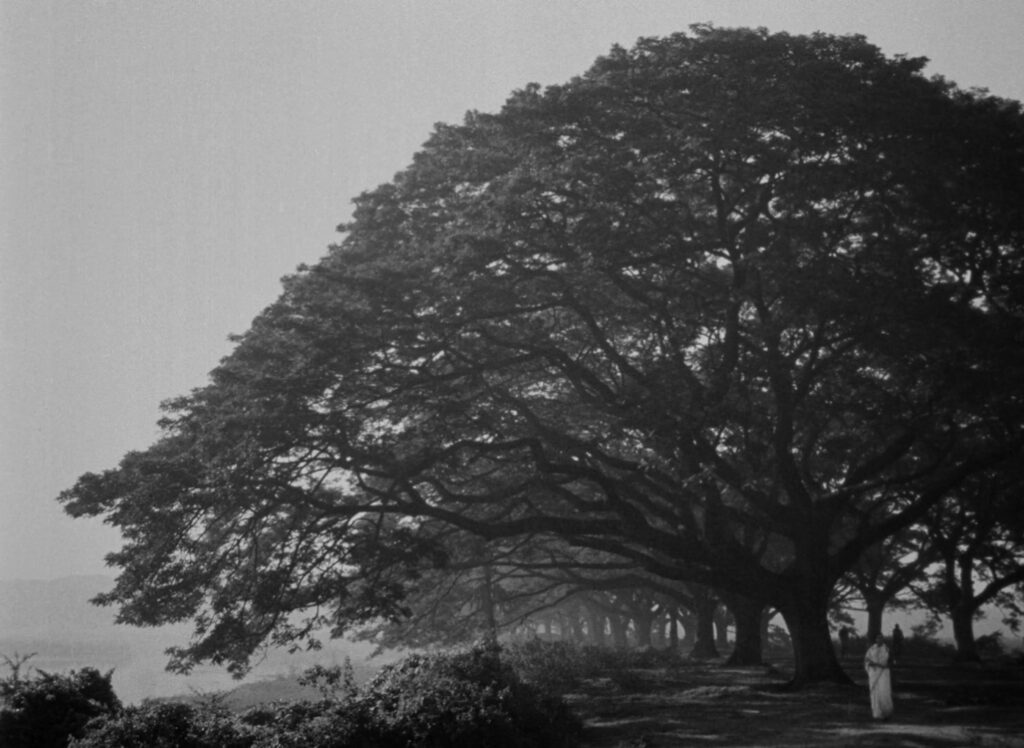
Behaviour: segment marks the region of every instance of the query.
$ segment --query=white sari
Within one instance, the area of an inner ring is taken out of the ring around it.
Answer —
[[[889,665],[890,661],[889,650],[884,644],[875,644],[868,649],[864,661],[869,683],[872,714],[875,719],[884,719],[890,717],[893,712],[893,705],[891,685],[891,678]]]

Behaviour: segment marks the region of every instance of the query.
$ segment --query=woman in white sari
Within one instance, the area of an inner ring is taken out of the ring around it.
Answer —
[[[869,684],[872,714],[875,719],[887,719],[893,714],[893,706],[890,669],[890,654],[883,637],[879,635],[872,646],[867,650],[864,662]]]

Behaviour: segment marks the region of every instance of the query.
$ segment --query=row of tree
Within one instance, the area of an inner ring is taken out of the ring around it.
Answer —
[[[440,125],[406,171],[359,198],[344,237],[316,266],[300,268],[200,389],[166,404],[162,439],[103,474],[86,474],[60,498],[72,515],[102,516],[122,531],[126,544],[108,559],[121,570],[115,589],[99,601],[118,606],[120,620],[140,625],[192,619],[196,636],[175,653],[179,669],[208,659],[242,672],[260,645],[304,642],[318,629],[407,617],[424,584],[440,584],[467,559],[491,573],[506,566],[544,586],[553,570],[597,584],[716,590],[741,621],[770,606],[782,614],[793,639],[797,683],[845,678],[831,644],[828,613],[840,581],[874,557],[907,558],[923,525],[947,566],[976,532],[969,570],[1002,553],[1019,581],[1020,511],[1013,506],[1024,462],[1024,120],[1020,105],[923,76],[924,59],[888,58],[861,37],[804,36],[702,27],[616,49],[565,85],[517,90],[498,114],[469,113],[462,125]]]
[[[541,635],[597,646],[628,647],[665,647],[698,658],[716,658],[723,649],[730,651],[729,664],[760,665],[774,609],[734,595],[693,584],[673,584],[635,572],[609,556],[603,567],[593,553],[584,567],[577,557],[549,555],[542,561],[518,547],[512,552],[484,556],[479,545],[474,552],[450,559],[442,568],[427,571],[428,579],[405,599],[409,616],[361,627],[352,633],[385,649],[459,644],[467,641]],[[980,660],[974,625],[979,618],[998,613],[1010,631],[1019,631],[1024,601],[1024,570],[1018,560],[1024,555],[1020,537],[1011,537],[1010,528],[968,518],[968,505],[957,506],[955,523],[943,514],[944,527],[915,526],[869,549],[835,587],[829,617],[835,627],[851,623],[850,608],[865,611],[868,642],[883,632],[883,614],[887,611],[917,611],[922,634],[935,631],[943,619],[951,621],[957,661]],[[732,642],[725,635],[729,627],[735,631]]]

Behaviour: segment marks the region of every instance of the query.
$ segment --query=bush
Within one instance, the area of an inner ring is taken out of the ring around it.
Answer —
[[[494,648],[479,648],[456,654],[413,655],[384,669],[362,689],[356,688],[346,669],[313,667],[306,675],[307,684],[320,687],[325,697],[319,701],[263,705],[234,718],[221,704],[147,703],[92,722],[83,738],[71,744],[76,748],[477,748],[569,748],[578,744],[581,725],[562,700],[542,693],[534,686],[524,682]],[[571,660],[569,652],[550,650],[564,656],[564,665]],[[539,649],[531,654],[538,660],[542,654]]]
[[[990,633],[980,636],[976,638],[976,645],[979,656],[985,659],[990,659],[997,660],[1005,657],[1007,653],[1003,645],[1002,636],[1002,632],[998,631],[994,631]]]
[[[915,630],[914,634],[906,639],[903,646],[902,656],[904,660],[908,658],[938,660],[951,660],[955,655],[956,649],[951,643],[940,641],[933,636],[923,632],[919,632]]]
[[[94,668],[85,668],[65,674],[52,674],[40,671],[33,678],[21,679],[15,668],[12,676],[4,681],[2,691],[4,705],[0,712],[0,746],[7,748],[66,748],[69,739],[81,736],[85,731],[86,724],[95,717],[114,713],[121,705],[111,686],[112,671],[102,674]]]
[[[250,748],[254,740],[241,732],[235,719],[225,708],[210,705],[200,706],[178,702],[145,702],[140,706],[127,708],[117,714],[101,718],[91,722],[84,736],[68,744],[70,748]]]
[[[469,748],[485,745],[495,748],[539,748],[578,745],[581,724],[560,699],[540,694],[538,690],[520,680],[509,665],[501,660],[497,649],[484,647],[453,655],[412,655],[399,663],[385,667],[370,683],[364,698],[371,712],[381,720],[382,738],[392,741],[380,745],[443,746],[447,748]]]
[[[572,690],[589,671],[584,651],[570,644],[563,642],[550,642],[539,639],[533,639],[508,645],[502,650],[502,658],[512,669],[519,679],[543,692],[553,695],[562,695]]]

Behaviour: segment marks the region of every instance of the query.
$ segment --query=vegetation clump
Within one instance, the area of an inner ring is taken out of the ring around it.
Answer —
[[[90,668],[64,676],[43,673],[32,679],[21,678],[16,667],[3,683],[4,708],[0,711],[0,744],[8,748],[232,748],[390,748],[422,747],[569,748],[578,745],[582,726],[563,701],[519,677],[512,665],[502,660],[498,647],[483,646],[456,653],[415,654],[384,668],[365,686],[356,687],[350,668],[312,668],[303,681],[320,689],[321,699],[287,703],[270,703],[234,715],[220,699],[199,703],[149,701],[123,709],[110,685],[111,672],[103,675]]]
[[[224,707],[213,704],[192,704],[176,702],[148,701],[139,706],[130,706],[115,714],[100,718],[89,725],[83,737],[69,743],[72,748],[205,748],[250,748],[255,745],[250,736],[246,735],[234,717]]]
[[[104,674],[93,668],[88,667],[65,674],[55,674],[37,670],[30,676],[22,676],[21,667],[33,656],[21,657],[15,655],[13,659],[4,657],[10,672],[7,677],[0,679],[0,746],[7,748],[66,748],[69,738],[83,735],[87,724],[94,718],[117,712],[122,707],[111,685],[112,670]]]

